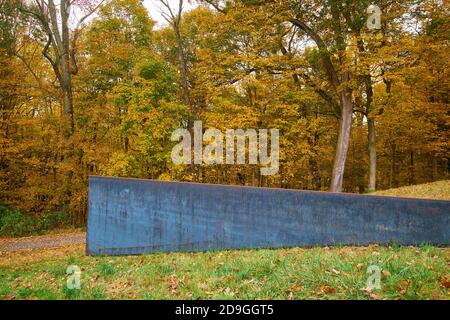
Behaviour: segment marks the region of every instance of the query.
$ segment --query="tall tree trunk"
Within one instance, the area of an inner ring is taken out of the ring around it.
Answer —
[[[336,154],[333,167],[331,184],[330,189],[331,192],[342,192],[343,180],[351,133],[352,123],[353,104],[352,97],[352,90],[349,86],[350,76],[350,71],[345,71],[341,80],[331,58],[331,54],[326,44],[319,34],[304,22],[297,19],[289,19],[290,22],[305,32],[316,44],[320,51],[323,68],[327,75],[329,82],[339,97],[340,103],[340,121]],[[340,48],[339,56],[342,58],[344,55],[344,37],[341,28],[338,23],[336,26],[337,41]],[[335,7],[332,14],[337,15],[339,10]]]
[[[69,50],[70,50],[69,27],[68,28],[69,18],[70,2],[67,0],[61,0],[60,4],[61,6],[60,10],[61,20],[61,58],[60,62],[61,66],[61,89],[63,93],[63,104],[64,114],[67,120],[67,124],[68,128],[66,134],[67,136],[71,136],[74,131],[74,114],[72,92],[72,73],[69,61],[70,61]]]
[[[411,148],[410,153],[410,173],[409,182],[411,185],[416,183],[415,175],[415,169],[414,156],[414,152]]]
[[[183,99],[186,104],[192,112],[192,106],[190,94],[188,75],[188,71],[187,60],[182,39],[180,32],[180,27],[177,23],[174,28],[175,28],[176,39],[178,48],[178,56],[180,67],[180,72],[182,84],[182,93]]]
[[[362,76],[365,87],[366,96],[365,113],[367,118],[368,132],[368,143],[369,165],[369,174],[368,191],[373,193],[376,189],[376,173],[377,167],[376,160],[377,162],[376,147],[376,138],[375,121],[371,113],[371,109],[373,100],[373,93],[372,80],[371,75],[369,70],[366,74]],[[358,50],[361,54],[365,54],[366,50],[362,39],[357,41]]]
[[[71,77],[70,73],[68,74],[63,74],[64,79],[61,88],[62,93],[63,97],[63,112],[66,124],[65,129],[65,137],[68,138],[73,134],[74,130],[74,112],[73,105],[72,88]]]
[[[177,44],[178,50],[178,57],[179,69],[181,78],[182,90],[182,97],[187,106],[193,111],[193,107],[190,95],[188,68],[188,59],[185,50],[183,40],[181,34],[181,23],[183,8],[183,0],[179,0],[178,5],[178,10],[175,14],[171,8],[169,0],[159,0],[160,3],[166,8],[167,12],[162,12],[163,17],[172,27],[175,34],[175,39]]]
[[[315,190],[320,190],[321,188],[321,179],[319,169],[319,165],[317,160],[318,156],[316,150],[318,143],[319,137],[319,133],[317,129],[314,129],[312,136],[313,137],[309,136],[308,141],[309,144],[311,149],[313,150],[313,154],[311,155],[309,159],[309,163],[310,173],[312,181],[312,189]],[[316,115],[315,116],[317,120],[318,116],[317,112],[316,111]]]
[[[352,119],[353,105],[351,91],[349,88],[340,93],[341,101],[341,114],[339,126],[338,140],[333,168],[331,185],[330,192],[342,192],[343,181],[346,161],[348,152],[351,133],[352,125]]]
[[[391,147],[391,157],[390,170],[390,174],[389,187],[392,188],[397,187],[398,185],[397,177],[396,160],[396,144],[392,144]]]
[[[438,171],[438,156],[436,154],[432,154],[432,181],[436,181],[437,180],[439,176]]]
[[[370,117],[368,117],[368,140],[369,162],[369,179],[368,192],[372,192],[376,190],[376,175],[377,165],[376,140],[375,121]]]
[[[313,157],[312,156],[309,160],[310,171],[312,180],[312,189],[317,191],[321,189],[321,180],[318,165],[317,160]]]
[[[368,191],[373,193],[376,189],[376,180],[377,162],[376,139],[376,134],[375,121],[373,117],[371,108],[373,100],[373,91],[371,75],[367,74],[364,79],[366,90],[366,111],[368,130],[368,142],[369,164],[369,180]]]

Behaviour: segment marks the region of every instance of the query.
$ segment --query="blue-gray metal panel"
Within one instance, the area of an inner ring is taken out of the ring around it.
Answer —
[[[119,178],[89,177],[89,196],[87,253],[91,255],[122,255],[177,251],[199,251],[215,249],[227,249],[345,244],[349,245],[386,244],[394,242],[403,245],[417,245],[424,243],[439,245],[448,245],[450,236],[449,223],[450,201],[398,198],[277,189],[171,182]]]

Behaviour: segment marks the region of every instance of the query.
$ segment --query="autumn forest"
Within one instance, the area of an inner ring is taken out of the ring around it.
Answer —
[[[95,175],[340,192],[364,193],[403,186],[448,179],[450,164],[449,134],[450,36],[449,2],[436,0],[242,0],[154,1],[164,22],[154,22],[142,0],[0,0],[0,206],[20,211],[25,216],[39,217],[50,212],[62,212],[68,224],[84,226],[87,212],[88,176]],[[280,165],[278,175],[262,176],[258,165],[175,165],[171,159],[173,131],[181,127],[191,130],[196,120],[201,120],[205,128],[275,128],[280,130]],[[381,9],[380,28],[368,28],[368,8],[373,2]]]

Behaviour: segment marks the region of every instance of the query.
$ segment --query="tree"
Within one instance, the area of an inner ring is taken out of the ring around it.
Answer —
[[[193,111],[193,106],[190,95],[189,75],[188,64],[188,60],[183,39],[181,33],[181,25],[183,9],[183,0],[179,0],[178,7],[175,12],[171,7],[169,1],[165,0],[158,0],[164,6],[166,10],[161,12],[162,15],[172,28],[175,34],[176,44],[177,42],[178,55],[179,69],[181,77],[183,99],[186,105]]]
[[[21,4],[20,9],[31,17],[40,29],[47,37],[42,53],[50,64],[58,81],[62,95],[62,101],[63,111],[67,125],[65,132],[65,137],[70,137],[73,133],[75,128],[74,117],[72,78],[78,71],[76,55],[77,51],[77,42],[79,35],[80,29],[85,21],[92,15],[103,2],[103,0],[96,4],[83,1],[60,0],[59,6],[52,0],[36,0],[30,3],[24,2]],[[78,10],[86,14],[77,21],[76,27],[72,30],[70,28],[70,19],[73,14],[72,6]]]
[[[281,23],[287,21],[297,28],[292,32],[302,32],[317,45],[318,54],[322,70],[331,89],[337,98],[340,116],[335,159],[332,172],[332,177],[330,189],[333,193],[342,191],[344,173],[351,133],[353,109],[354,105],[352,99],[353,92],[351,64],[347,54],[350,38],[350,32],[346,24],[356,22],[350,17],[345,15],[345,10],[341,1],[309,1],[305,3],[297,0],[290,3],[267,3],[267,12],[274,12],[271,16],[271,23]],[[263,6],[263,1],[242,1],[244,5],[255,6]],[[218,2],[206,1],[214,6],[218,8]],[[221,12],[228,12],[229,9],[220,9]]]

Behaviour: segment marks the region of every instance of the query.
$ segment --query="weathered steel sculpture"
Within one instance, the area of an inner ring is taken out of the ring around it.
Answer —
[[[449,219],[450,213],[450,201],[442,201],[314,192],[276,189],[168,182],[145,180],[98,177],[89,177],[89,199],[87,253],[91,255],[124,255],[174,251],[199,251],[217,249],[228,249],[327,245],[344,244],[348,245],[387,244],[394,242],[403,245],[417,245],[424,243],[439,245],[448,245],[450,241]]]

